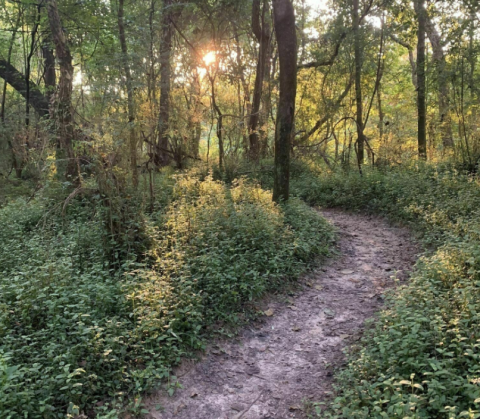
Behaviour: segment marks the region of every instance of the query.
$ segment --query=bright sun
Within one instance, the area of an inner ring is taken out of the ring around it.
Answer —
[[[211,51],[204,55],[203,60],[206,65],[209,65],[215,62],[216,56],[215,52],[213,51]]]

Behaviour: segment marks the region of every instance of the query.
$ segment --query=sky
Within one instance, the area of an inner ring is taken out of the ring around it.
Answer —
[[[318,9],[325,10],[327,7],[327,0],[305,0],[306,4],[310,6],[314,9]]]

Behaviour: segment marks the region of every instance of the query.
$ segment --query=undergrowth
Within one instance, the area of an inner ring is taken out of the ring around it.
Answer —
[[[0,377],[0,418],[62,418],[83,413],[91,417],[114,418],[124,409],[141,414],[141,394],[162,384],[172,393],[178,384],[170,369],[183,357],[204,346],[209,326],[234,322],[242,313],[245,303],[299,276],[317,255],[326,254],[334,235],[325,220],[299,200],[293,199],[288,205],[279,206],[271,202],[271,194],[250,181],[239,180],[230,185],[211,179],[182,175],[171,180],[157,203],[148,211],[139,196],[107,197],[95,191],[78,195],[66,202],[45,191],[29,202],[22,198],[12,200],[0,210]]]
[[[388,296],[385,308],[374,321],[358,346],[350,351],[348,366],[338,374],[334,400],[328,409],[318,404],[318,416],[328,418],[378,419],[382,418],[437,419],[478,418],[480,414],[480,187],[478,179],[452,170],[428,167],[380,172],[367,170],[362,177],[356,173],[320,175],[305,171],[293,180],[291,189],[308,203],[381,214],[408,225],[420,234],[429,251],[420,259],[410,281],[397,289]]]

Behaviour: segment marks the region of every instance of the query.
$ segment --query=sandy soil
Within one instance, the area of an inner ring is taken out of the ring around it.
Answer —
[[[343,347],[359,339],[364,321],[378,311],[383,302],[382,293],[394,284],[394,277],[405,280],[416,259],[418,249],[405,229],[391,227],[384,219],[324,209],[323,214],[339,231],[338,249],[340,256],[332,259],[324,266],[304,277],[295,295],[271,298],[262,302],[266,315],[259,321],[242,330],[237,339],[212,344],[198,362],[184,361],[176,372],[183,387],[172,397],[166,396],[164,391],[150,397],[146,402],[150,418],[161,419],[261,419],[305,418],[310,401],[321,401],[331,389],[334,368],[343,362]]]

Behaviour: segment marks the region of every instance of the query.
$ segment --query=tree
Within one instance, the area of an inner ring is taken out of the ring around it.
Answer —
[[[164,0],[163,7],[161,25],[160,68],[160,104],[158,124],[158,136],[155,155],[155,162],[157,166],[163,166],[169,163],[170,159],[169,150],[169,141],[168,139],[169,131],[171,84],[171,65],[172,43],[172,35],[173,31],[172,20],[176,18],[178,13],[173,10],[174,0]]]
[[[432,57],[436,72],[437,82],[438,109],[440,130],[442,142],[444,148],[449,148],[453,147],[452,124],[450,111],[449,84],[447,76],[446,59],[440,34],[438,32],[432,20],[424,9],[423,13],[425,16],[425,30],[431,44],[433,53]]]
[[[297,41],[295,23],[295,15],[293,6],[290,0],[273,0],[274,24],[278,48],[280,67],[280,91],[277,114],[275,136],[275,162],[274,179],[273,200],[277,202],[289,200],[290,155],[291,141],[294,126],[295,108],[295,103],[297,83]]]
[[[417,46],[417,101],[418,123],[418,154],[420,159],[426,160],[427,156],[426,151],[426,92],[425,69],[425,40],[426,14],[424,4],[424,0],[417,0],[417,19],[418,23]]]
[[[55,46],[56,54],[60,67],[60,74],[58,88],[56,92],[54,113],[57,124],[57,145],[58,157],[62,160],[66,159],[65,172],[66,178],[74,181],[78,173],[76,160],[73,145],[75,134],[72,102],[73,78],[74,69],[73,68],[72,57],[61,22],[56,0],[47,0],[47,4],[48,18],[52,35],[52,39]]]
[[[124,17],[124,0],[119,0],[118,13],[118,20],[119,38],[121,47],[123,68],[125,75],[125,84],[127,92],[127,101],[128,117],[129,131],[130,165],[132,176],[132,181],[134,186],[138,185],[137,154],[137,141],[135,129],[135,110],[132,79],[128,57],[128,52],[125,34]]]
[[[356,112],[357,138],[357,160],[360,168],[364,161],[364,146],[365,142],[364,133],[363,112],[362,91],[361,81],[362,71],[362,50],[360,29],[359,8],[359,0],[353,0],[352,17],[353,25],[354,47],[355,77],[355,90]]]
[[[11,64],[6,60],[0,59],[0,77],[5,80],[5,82],[9,84],[20,94],[26,99],[27,95],[27,86],[26,77]],[[40,117],[46,117],[49,113],[49,103],[45,96],[42,93],[40,89],[31,79],[29,82],[29,99],[30,103]]]
[[[260,13],[260,0],[254,0],[252,7],[252,30],[259,44],[259,50],[256,70],[255,81],[251,112],[248,126],[249,136],[250,158],[255,161],[260,157],[260,136],[258,130],[258,124],[260,120],[260,108],[266,68],[267,57],[270,41],[270,27],[266,19],[266,15],[268,11],[268,4],[266,0],[263,0],[262,10]]]

